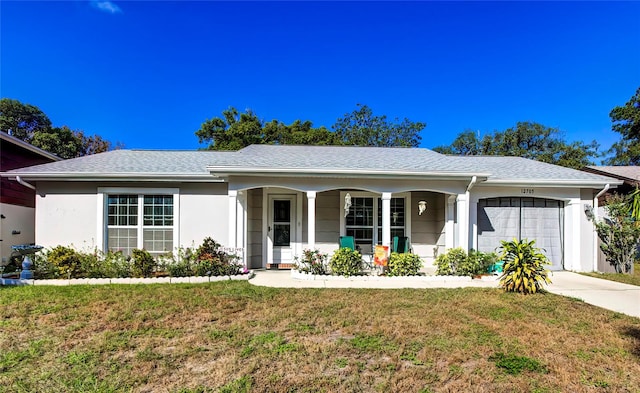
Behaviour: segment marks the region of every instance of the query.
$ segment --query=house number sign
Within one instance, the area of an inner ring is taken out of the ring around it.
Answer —
[[[534,194],[534,189],[530,188],[522,188],[521,191],[522,194],[530,195]]]

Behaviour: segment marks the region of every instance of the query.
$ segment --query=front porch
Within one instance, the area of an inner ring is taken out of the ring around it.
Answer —
[[[468,181],[434,181],[423,189],[418,189],[415,184],[407,181],[370,179],[366,183],[359,179],[317,179],[312,190],[301,186],[313,179],[291,179],[273,184],[247,184],[246,178],[242,183],[229,180],[229,231],[230,247],[241,249],[247,269],[291,269],[294,265],[296,256],[301,255],[304,249],[316,249],[330,255],[339,248],[339,236],[353,236],[357,245],[363,250],[372,250],[376,244],[391,247],[394,236],[408,236],[413,254],[419,255],[427,266],[431,266],[438,255],[454,247],[468,248],[469,228]],[[339,183],[329,187],[328,182]]]

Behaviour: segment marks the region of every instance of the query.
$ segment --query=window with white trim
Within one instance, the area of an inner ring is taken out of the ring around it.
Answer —
[[[368,197],[352,197],[352,204],[349,212],[345,220],[347,236],[353,236],[357,245],[372,245],[374,241],[374,205],[374,198]]]
[[[134,248],[143,248],[155,256],[160,255],[173,250],[174,240],[174,195],[115,194],[109,194],[106,199],[107,209],[107,224],[106,249],[114,251],[121,251],[128,256]]]
[[[397,198],[391,198],[390,205],[390,227],[391,237],[392,241],[395,236],[401,237],[405,236],[405,199],[401,197]],[[378,198],[378,241],[381,242],[382,238],[382,203],[380,198]]]
[[[348,214],[345,219],[345,232],[347,236],[353,236],[357,245],[367,245],[380,244],[382,241],[382,205],[381,198],[367,197],[352,197],[352,204]],[[404,236],[406,224],[405,201],[405,197],[396,197],[391,199],[390,221],[391,225],[391,240],[395,236]],[[373,212],[377,212],[377,219],[376,219]]]

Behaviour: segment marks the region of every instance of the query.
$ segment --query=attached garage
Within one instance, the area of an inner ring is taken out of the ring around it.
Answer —
[[[480,199],[478,203],[478,250],[484,252],[491,252],[496,250],[502,240],[522,239],[535,240],[536,246],[542,250],[552,263],[549,270],[562,270],[564,266],[564,202],[556,200],[526,197],[502,197],[496,198]]]

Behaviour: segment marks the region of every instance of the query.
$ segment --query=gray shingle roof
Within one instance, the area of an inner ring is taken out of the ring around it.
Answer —
[[[552,180],[561,181],[612,181],[613,179],[598,175],[560,166],[519,157],[497,156],[448,156],[449,161],[452,165],[462,169],[473,170],[491,173],[488,180],[513,180],[534,181],[543,180],[548,181]]]
[[[215,157],[215,161],[210,163],[210,167],[237,167],[268,168],[277,169],[282,168],[323,170],[403,171],[412,172],[431,172],[435,171],[454,172],[459,172],[447,164],[448,157],[428,149],[339,146],[299,146],[253,145],[239,151],[234,155],[219,156]]]
[[[448,156],[427,149],[327,146],[289,146],[253,145],[236,152],[117,150],[89,156],[10,171],[6,174],[35,178],[64,177],[128,178],[212,178],[211,173],[238,173],[251,174],[259,171],[276,174],[287,170],[303,173],[351,173],[354,177],[361,173],[392,174],[403,173],[432,176],[457,174],[467,176],[475,175],[485,177],[487,181],[558,182],[594,184],[607,183],[617,184],[616,180],[600,175],[516,157],[470,156]]]

